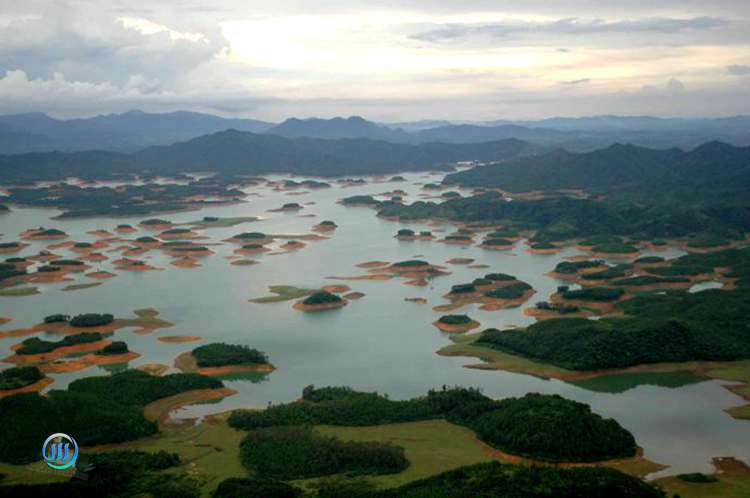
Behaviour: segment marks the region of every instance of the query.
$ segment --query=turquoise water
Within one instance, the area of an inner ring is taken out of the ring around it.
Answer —
[[[146,363],[171,364],[176,356],[202,343],[220,341],[245,344],[267,352],[278,369],[269,375],[232,378],[225,383],[239,393],[216,404],[195,405],[179,411],[178,416],[195,417],[241,407],[264,407],[269,403],[295,400],[306,385],[343,385],[388,393],[393,398],[409,398],[443,385],[477,386],[493,397],[519,396],[529,392],[555,393],[590,404],[595,412],[615,419],[634,433],[649,459],[672,466],[667,472],[711,471],[711,457],[732,455],[750,462],[750,423],[731,419],[723,410],[743,403],[742,399],[723,388],[721,382],[682,377],[643,376],[575,384],[510,373],[468,369],[463,366],[477,361],[470,358],[444,358],[435,353],[451,341],[430,323],[440,316],[432,307],[447,302],[440,297],[454,284],[466,282],[490,272],[507,272],[531,284],[538,291],[526,306],[547,298],[561,282],[544,275],[565,257],[581,253],[572,247],[557,255],[526,254],[522,242],[511,252],[498,252],[426,241],[405,242],[392,238],[398,228],[406,228],[454,231],[450,224],[439,227],[396,223],[378,219],[370,208],[345,208],[335,201],[356,194],[376,194],[395,189],[407,190],[407,203],[420,198],[421,190],[415,183],[437,181],[440,177],[408,173],[406,183],[372,183],[359,187],[338,187],[292,196],[263,187],[246,189],[257,194],[243,204],[164,216],[175,222],[195,221],[205,216],[263,216],[263,221],[202,231],[215,242],[243,231],[260,231],[271,234],[304,234],[320,221],[329,218],[340,226],[327,240],[308,242],[304,250],[278,255],[253,255],[261,264],[246,267],[232,266],[226,258],[236,246],[227,244],[211,248],[218,254],[202,259],[203,268],[182,269],[169,266],[170,259],[155,250],[140,258],[166,270],[138,273],[124,271],[96,288],[62,293],[66,285],[91,281],[81,274],[74,282],[40,285],[40,295],[16,298],[0,297],[0,315],[14,318],[0,330],[32,325],[52,313],[110,312],[120,317],[131,316],[133,309],[153,307],[176,326],[142,337],[126,329],[115,334],[141,356],[130,367]],[[247,300],[268,294],[268,285],[315,287],[342,282],[367,295],[339,310],[308,314],[291,309],[292,302],[253,304]],[[143,217],[119,219],[50,220],[57,210],[18,209],[0,218],[2,241],[15,240],[24,229],[40,226],[61,228],[77,241],[93,241],[86,231],[99,228],[112,230],[119,223],[137,224]],[[360,275],[367,271],[354,266],[368,260],[399,261],[418,256],[453,272],[421,288],[403,285],[403,280],[339,282],[324,277]],[[472,307],[462,309],[487,327],[522,326],[534,320],[523,314],[523,308],[485,313]],[[52,388],[64,388],[72,379],[108,373],[104,368],[94,367],[80,372],[56,375]],[[201,335],[203,342],[170,345],[156,340],[159,335]],[[444,264],[448,259],[465,256],[491,268],[480,269]],[[269,213],[286,202],[313,203],[299,213]],[[19,338],[0,339],[0,353],[4,357]],[[35,242],[22,254],[32,255],[51,242]],[[406,297],[426,297],[428,306],[403,301]],[[671,250],[651,253],[674,258],[683,252]],[[110,260],[93,266],[110,271]],[[72,258],[65,248],[54,252]],[[141,229],[133,238],[149,233]]]

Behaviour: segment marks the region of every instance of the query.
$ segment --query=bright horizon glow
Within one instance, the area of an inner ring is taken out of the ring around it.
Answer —
[[[750,112],[750,8],[741,0],[718,0],[709,8],[699,2],[666,0],[653,7],[627,7],[615,1],[571,0],[565,7],[534,0],[519,6],[497,6],[485,0],[468,0],[459,6],[428,0],[387,0],[378,7],[368,2],[328,0],[312,7],[294,0],[278,0],[273,3],[231,0],[218,3],[199,0],[189,7],[155,6],[141,0],[100,3],[89,0],[64,1],[45,8],[11,0],[0,18],[0,33],[7,42],[0,49],[0,113],[40,111],[64,118],[134,109],[162,112],[181,109],[278,121],[288,117],[324,117],[358,115],[381,121],[432,119],[472,120],[519,119],[606,114],[699,117],[726,116]]]

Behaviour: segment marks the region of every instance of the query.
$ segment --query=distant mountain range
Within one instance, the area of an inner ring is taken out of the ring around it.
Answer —
[[[55,150],[66,151],[90,150],[133,151],[152,145],[169,144],[228,129],[253,132],[262,132],[271,127],[272,123],[248,119],[228,119],[206,114],[187,112],[178,112],[155,114],[138,111],[132,111],[121,114],[102,115],[90,118],[63,120],[53,118],[41,113],[20,114],[0,116],[0,153],[5,154]]]
[[[132,111],[122,114],[105,115],[82,119],[60,120],[38,113],[0,116],[0,154],[58,150],[62,151],[101,150],[133,152],[152,145],[166,145],[229,129],[294,138],[304,137],[326,139],[356,138],[385,141],[402,144],[447,143],[478,143],[513,138],[547,146],[582,152],[606,147],[615,143],[627,143],[655,148],[678,147],[689,150],[705,142],[717,140],[739,146],[750,145],[750,116],[743,116],[715,119],[666,119],[651,117],[600,116],[577,118],[552,118],[535,121],[513,121],[503,120],[475,123],[439,121],[422,121],[380,124],[358,117],[323,119],[316,118],[304,119],[290,118],[279,124],[249,119],[229,119],[207,114],[184,112],[157,114]]]
[[[168,175],[193,171],[213,171],[228,175],[254,175],[273,172],[295,173],[316,176],[331,176],[385,174],[412,170],[452,170],[451,162],[474,160],[485,162],[502,161],[528,154],[541,153],[541,147],[513,139],[475,144],[401,144],[369,139],[339,139],[293,138],[228,130],[165,146],[154,146],[130,154],[106,151],[49,152],[0,156],[0,183],[23,183],[41,180],[58,180],[70,176],[94,179],[115,178],[124,174]]]

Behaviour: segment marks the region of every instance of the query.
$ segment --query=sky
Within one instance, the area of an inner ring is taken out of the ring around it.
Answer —
[[[0,0],[0,114],[41,111],[57,117],[77,117],[139,109],[152,112],[188,110],[277,121],[290,117],[325,117],[359,115],[378,121],[536,119],[548,117],[612,114],[675,117],[710,117],[750,114],[750,0],[381,0],[110,0]]]

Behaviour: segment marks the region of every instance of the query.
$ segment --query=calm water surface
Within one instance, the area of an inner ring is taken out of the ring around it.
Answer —
[[[239,393],[216,404],[197,405],[180,410],[179,416],[194,417],[241,407],[257,407],[296,399],[305,385],[349,385],[357,389],[384,392],[396,399],[410,398],[442,385],[476,386],[492,397],[520,396],[528,392],[555,393],[590,404],[595,412],[614,418],[633,433],[649,459],[672,467],[666,472],[711,471],[711,457],[732,455],[750,462],[750,423],[733,419],[722,410],[742,404],[742,399],[722,387],[723,382],[701,380],[685,374],[612,376],[575,384],[512,373],[466,369],[476,359],[439,357],[435,352],[451,341],[430,324],[440,315],[431,306],[446,303],[441,297],[453,284],[467,282],[488,272],[507,272],[531,284],[538,292],[526,306],[547,298],[561,282],[544,275],[565,257],[580,254],[572,247],[557,255],[535,255],[524,252],[522,243],[508,253],[424,241],[408,242],[392,238],[398,228],[406,228],[454,231],[452,226],[434,227],[393,223],[376,218],[374,211],[364,208],[345,208],[335,201],[354,194],[376,194],[399,188],[408,191],[407,203],[419,199],[421,182],[437,181],[441,177],[407,173],[405,183],[372,183],[359,187],[325,189],[297,196],[254,187],[245,190],[261,194],[249,197],[247,203],[165,216],[174,222],[194,221],[206,216],[263,216],[264,220],[228,228],[207,229],[203,232],[216,242],[243,231],[260,231],[271,234],[305,234],[319,221],[330,218],[340,226],[329,240],[310,242],[303,250],[279,255],[254,255],[262,264],[245,267],[231,266],[226,258],[236,246],[228,244],[212,248],[218,253],[202,260],[203,268],[175,269],[158,250],[142,258],[166,271],[125,272],[95,288],[69,292],[59,290],[64,286],[91,280],[78,275],[75,282],[40,285],[40,295],[24,297],[0,297],[0,315],[14,318],[2,330],[32,325],[52,313],[110,312],[123,318],[136,309],[153,307],[176,326],[142,337],[121,329],[116,335],[142,356],[128,367],[149,363],[171,364],[177,355],[202,343],[168,344],[155,340],[160,335],[199,335],[206,342],[222,341],[245,344],[267,352],[278,370],[269,375],[230,379],[225,383]],[[282,284],[303,287],[316,287],[342,282],[367,295],[339,310],[308,315],[291,309],[292,302],[253,304],[247,300],[268,294],[268,286]],[[24,229],[41,226],[61,228],[77,241],[93,241],[87,231],[99,228],[112,230],[119,223],[137,224],[143,217],[124,219],[51,220],[57,210],[16,209],[0,218],[1,241],[15,240]],[[324,277],[360,275],[367,271],[354,266],[368,260],[398,261],[417,257],[446,266],[453,274],[435,279],[425,288],[405,286],[402,280],[337,282]],[[523,326],[534,320],[522,314],[523,308],[485,313],[473,307],[462,309],[487,327]],[[62,388],[76,378],[108,372],[96,366],[81,372],[56,375],[52,388]],[[287,202],[316,203],[294,214],[266,212]],[[445,264],[447,259],[465,256],[491,268],[477,269]],[[0,353],[4,358],[18,338],[0,339]],[[36,242],[21,254],[33,255],[51,242]],[[406,297],[425,297],[429,305],[404,302]],[[655,254],[674,258],[683,253],[672,250]],[[54,252],[65,257],[76,257],[63,248]],[[109,261],[93,265],[109,270]],[[142,229],[134,238],[148,233]]]

